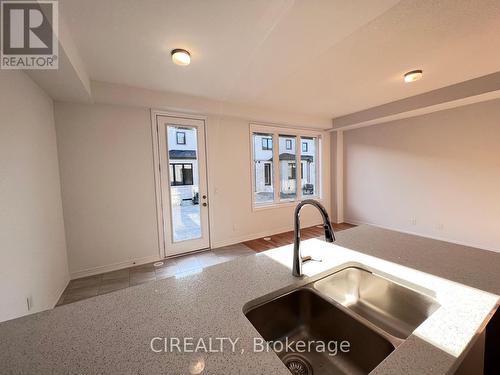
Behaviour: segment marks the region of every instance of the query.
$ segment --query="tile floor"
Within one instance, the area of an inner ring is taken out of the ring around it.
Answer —
[[[152,263],[137,266],[93,276],[72,280],[68,285],[57,304],[58,306],[78,301],[84,299],[126,288],[132,286],[165,278],[195,272],[206,267],[228,261],[238,257],[255,254],[255,252],[243,244],[234,245],[166,260],[162,266],[155,267]]]
[[[163,261],[163,265],[156,267],[151,263],[137,266],[93,276],[72,280],[66,288],[57,304],[59,306],[95,296],[104,294],[136,285],[178,275],[193,273],[206,267],[228,261],[238,257],[250,255],[277,247],[293,243],[293,231],[284,233],[276,234],[268,238],[262,238],[216,249],[175,258]],[[316,226],[308,228],[302,228],[301,235],[303,239],[312,238],[322,238],[324,234],[322,226]],[[335,231],[344,230],[354,226],[343,222],[342,224],[333,224]]]

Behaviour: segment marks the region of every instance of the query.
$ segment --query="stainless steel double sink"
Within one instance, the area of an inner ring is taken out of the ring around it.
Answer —
[[[379,364],[425,320],[439,308],[439,304],[431,297],[359,267],[348,267],[299,288],[277,296],[271,297],[266,301],[248,304],[244,309],[244,314],[266,341],[287,343],[292,350],[285,350],[285,345],[273,345],[275,352],[293,374],[303,375],[322,374],[367,374]],[[294,346],[301,342],[337,342],[349,342],[349,351],[336,351],[335,355],[318,347],[308,347],[306,351]]]

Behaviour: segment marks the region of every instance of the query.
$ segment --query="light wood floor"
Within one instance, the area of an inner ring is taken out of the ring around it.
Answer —
[[[256,239],[244,242],[242,243],[256,252],[260,252],[290,244],[292,244],[294,239],[293,231],[276,234],[268,237]],[[324,236],[324,231],[321,225],[301,229],[301,239],[309,239]],[[334,231],[339,231],[351,228],[355,226],[347,223],[336,224],[332,224]]]

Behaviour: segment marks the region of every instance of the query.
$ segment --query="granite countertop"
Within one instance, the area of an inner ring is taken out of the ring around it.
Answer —
[[[500,253],[455,244],[366,225],[362,225],[352,229],[336,233],[338,245],[418,270],[495,294],[500,296]]]
[[[383,374],[443,374],[452,371],[460,363],[457,359],[498,304],[500,291],[500,254],[493,253],[367,226],[361,226],[337,233],[337,243],[329,244],[316,239],[303,241],[303,254],[321,258],[323,262],[309,262],[304,267],[304,273],[310,277],[300,281],[291,275],[292,246],[287,246],[206,268],[195,273],[144,284],[9,321],[0,323],[0,361],[2,374],[98,374],[278,374],[289,375],[288,370],[273,352],[253,353],[253,339],[261,337],[242,312],[243,306],[253,300],[278,290],[302,285],[332,270],[343,268],[347,264],[358,264],[433,296],[442,306],[416,329],[414,333],[372,372]],[[156,353],[151,350],[151,338],[174,337],[200,339],[227,337],[239,340],[234,353],[226,349],[223,353]]]

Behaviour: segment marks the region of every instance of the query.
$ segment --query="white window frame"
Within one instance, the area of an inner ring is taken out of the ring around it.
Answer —
[[[322,159],[322,144],[324,132],[316,130],[270,125],[265,125],[254,123],[249,123],[250,153],[251,187],[252,185],[251,193],[252,209],[255,211],[264,209],[294,206],[299,202],[303,200],[302,193],[302,177],[300,171],[302,148],[302,141],[299,137],[313,137],[317,138],[317,146],[315,152],[315,159],[317,162],[316,184],[317,188],[317,194],[305,197],[304,199],[314,199],[322,201],[323,196]],[[273,161],[272,165],[273,175],[273,188],[274,198],[273,202],[259,203],[255,203],[255,194],[254,190],[256,185],[254,166],[254,144],[253,133],[263,133],[272,135],[273,141]],[[281,189],[280,181],[281,177],[279,158],[279,135],[288,135],[296,137],[295,147],[296,153],[296,176],[297,190],[295,199],[282,200],[279,193]]]

